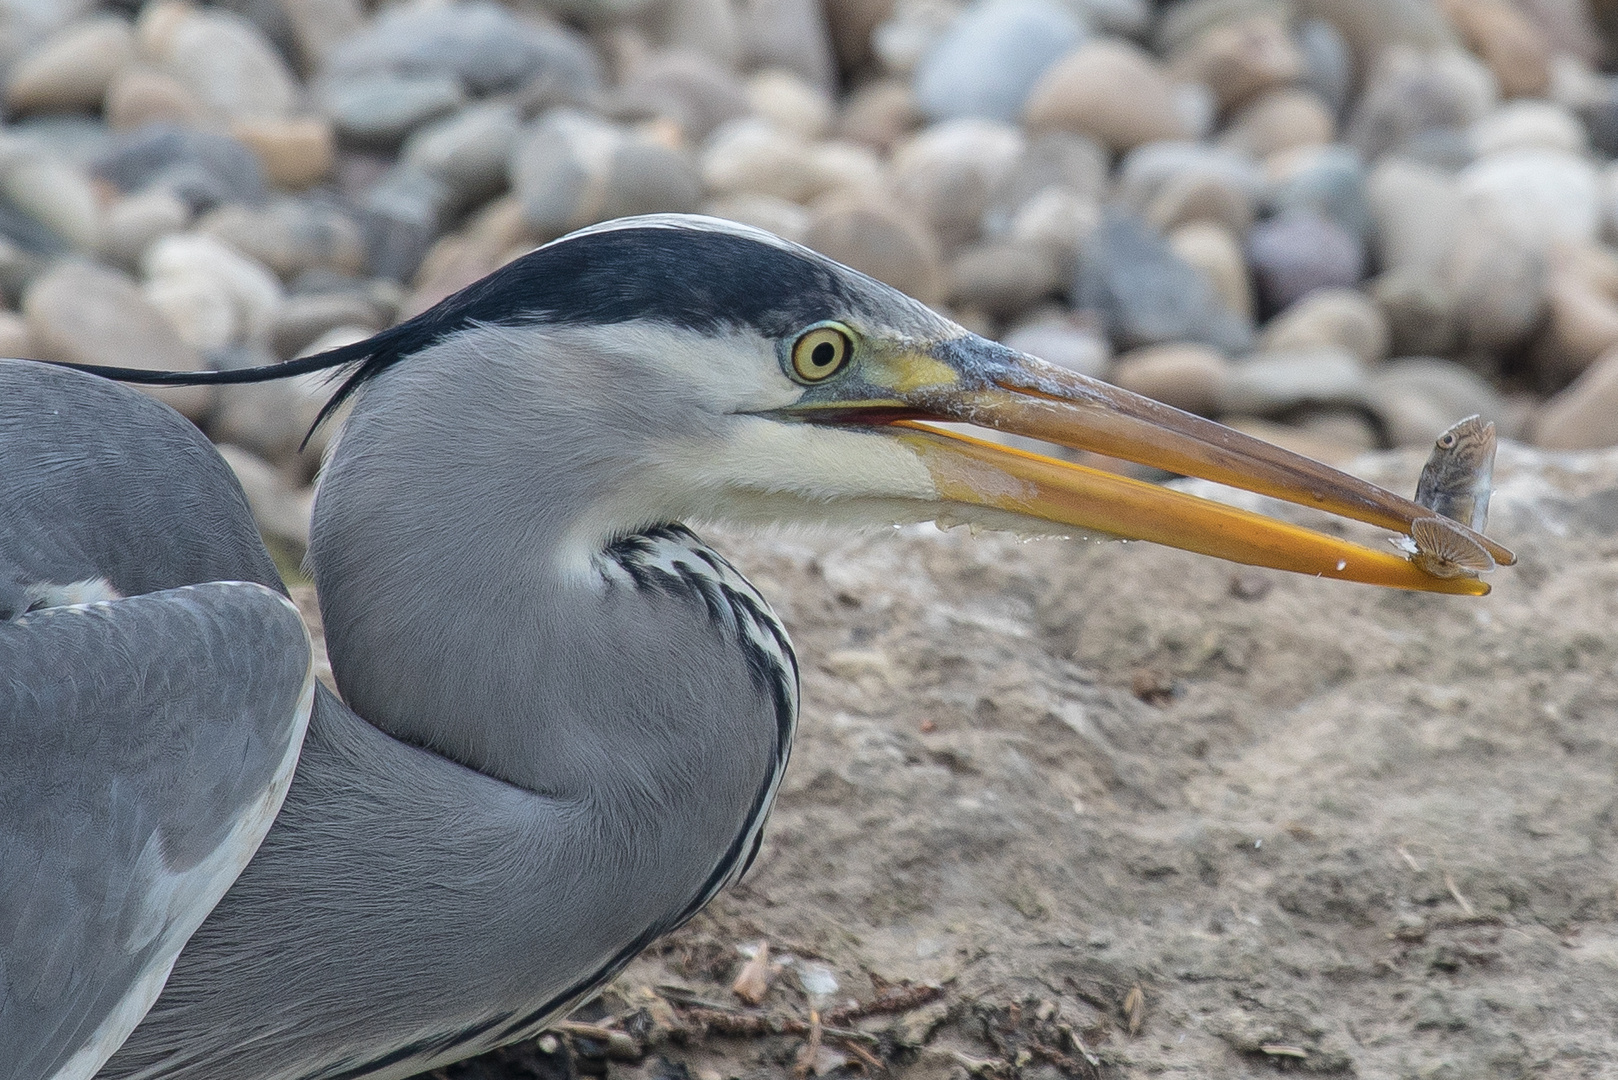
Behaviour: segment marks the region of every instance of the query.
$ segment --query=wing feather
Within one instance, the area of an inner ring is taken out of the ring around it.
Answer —
[[[88,605],[43,609],[0,624],[0,1078],[7,1080],[76,1080],[93,1076],[155,1000],[181,947],[244,867],[272,822],[287,789],[307,725],[313,694],[312,652],[304,626],[288,600],[256,583],[216,582]]]

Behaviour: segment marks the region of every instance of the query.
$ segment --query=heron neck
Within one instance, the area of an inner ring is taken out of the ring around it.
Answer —
[[[535,418],[521,396],[495,364],[443,365],[411,360],[363,391],[322,479],[310,552],[335,676],[349,705],[388,734],[540,795],[604,812],[613,827],[634,830],[677,815],[708,847],[733,838],[783,757],[796,701],[795,668],[788,702],[758,650],[769,608],[736,574],[738,605],[714,605],[714,583],[665,572],[677,562],[688,568],[721,566],[690,533],[670,533],[599,551],[594,575],[563,574],[550,554],[617,467],[633,467],[584,430],[569,427],[569,410]]]

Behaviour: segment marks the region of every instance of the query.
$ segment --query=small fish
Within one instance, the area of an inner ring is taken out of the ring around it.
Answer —
[[[1412,562],[1434,577],[1448,578],[1468,576],[1475,577],[1478,573],[1493,570],[1496,564],[1486,548],[1446,517],[1420,518],[1412,522],[1410,536],[1415,549],[1410,556]]]
[[[1495,425],[1474,415],[1454,425],[1438,438],[1418,482],[1415,501],[1441,515],[1414,521],[1411,527],[1412,561],[1436,577],[1474,576],[1495,568],[1493,557],[1478,541],[1452,523],[1456,521],[1479,533],[1486,523],[1496,445]]]
[[[1492,471],[1496,448],[1495,426],[1475,415],[1456,423],[1438,438],[1418,481],[1415,501],[1440,515],[1462,523],[1477,533],[1485,527],[1492,480]]]

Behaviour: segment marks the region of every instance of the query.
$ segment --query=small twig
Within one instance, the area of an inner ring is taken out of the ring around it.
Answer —
[[[1307,1050],[1296,1046],[1285,1044],[1266,1043],[1259,1046],[1260,1052],[1273,1057],[1285,1057],[1299,1059],[1307,1059],[1309,1055]]]
[[[1446,870],[1444,877],[1444,881],[1448,890],[1468,918],[1475,917],[1476,912],[1472,905],[1458,889],[1452,874]]]
[[[1395,850],[1398,855],[1409,865],[1412,870],[1418,873],[1422,872],[1422,867],[1411,853],[1402,845],[1396,845]]]
[[[1122,1007],[1128,1026],[1128,1033],[1132,1036],[1136,1035],[1139,1031],[1144,1019],[1145,1000],[1143,991],[1138,983],[1133,985],[1123,1000]]]
[[[872,1015],[907,1012],[938,999],[945,993],[944,987],[930,984],[904,987],[894,990],[888,990],[868,1003],[847,1005],[828,1011],[825,1018],[828,1024],[843,1025],[850,1021]]]
[[[804,1080],[815,1068],[815,1064],[820,1052],[822,1037],[821,1017],[817,1010],[811,1009],[808,1036],[798,1055],[792,1072],[798,1080]]]
[[[848,1051],[866,1067],[868,1071],[885,1071],[885,1063],[878,1057],[859,1045],[858,1041],[842,1038],[842,1046]]]

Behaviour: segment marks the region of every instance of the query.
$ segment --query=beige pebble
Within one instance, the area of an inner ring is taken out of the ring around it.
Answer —
[[[1533,353],[1536,365],[1548,381],[1559,384],[1573,378],[1618,343],[1618,256],[1607,249],[1590,245],[1554,248],[1550,254],[1546,285],[1547,326]]]
[[[892,78],[873,80],[854,92],[843,104],[842,111],[837,120],[837,130],[842,138],[887,152],[921,126],[923,118],[908,82]]]
[[[1180,258],[1203,273],[1214,286],[1215,292],[1228,308],[1250,319],[1254,313],[1253,295],[1239,241],[1226,227],[1210,221],[1195,221],[1175,229],[1168,238],[1171,247]]]
[[[1618,445],[1618,348],[1607,352],[1590,365],[1575,382],[1544,404],[1531,419],[1531,437],[1534,444],[1548,449],[1565,450],[1595,449]]]
[[[782,129],[812,140],[824,137],[830,129],[835,105],[829,96],[793,72],[780,69],[768,69],[750,76],[746,88],[747,100],[753,114],[767,120]]]
[[[1285,27],[1278,18],[1267,14],[1256,14],[1248,17],[1233,19],[1211,27],[1170,59],[1170,73],[1178,79],[1203,83],[1212,91],[1220,110],[1237,108],[1261,92],[1296,81],[1303,72],[1302,56]]]
[[[178,335],[172,325],[144,299],[134,281],[122,273],[83,260],[71,260],[60,263],[31,284],[21,305],[39,358],[94,364],[166,370],[197,371],[205,369],[202,356]],[[216,396],[213,387],[140,388],[195,420],[208,412]]]
[[[974,239],[994,195],[1023,158],[1027,143],[1022,131],[1009,124],[975,119],[957,119],[933,125],[895,149],[889,169],[892,189],[900,205],[923,221],[947,248]]]
[[[816,207],[806,238],[807,246],[913,296],[924,303],[937,304],[943,299],[946,278],[936,240],[927,229],[898,211],[880,203],[837,200]]]
[[[135,61],[134,31],[127,21],[113,15],[72,24],[23,56],[6,79],[6,104],[15,112],[83,110],[100,106],[110,84]]]
[[[1023,113],[1031,130],[1061,129],[1092,136],[1116,151],[1125,151],[1148,142],[1189,137],[1191,133],[1177,108],[1173,88],[1155,59],[1135,45],[1120,40],[1094,39],[1056,62],[1041,77],[1030,93]]]
[[[136,64],[125,70],[112,80],[107,89],[103,104],[104,119],[112,130],[134,130],[152,123],[166,122],[185,127],[200,126],[206,118],[206,110],[201,101],[174,76],[157,68],[142,64]]]
[[[0,311],[0,357],[15,358],[26,358],[34,355],[32,339],[26,319],[20,313],[9,311]]]
[[[1335,131],[1335,122],[1329,107],[1313,90],[1289,87],[1274,90],[1257,97],[1237,112],[1219,140],[1222,145],[1261,159],[1276,153],[1303,147],[1324,145],[1332,141]]]
[[[319,182],[330,174],[335,160],[335,138],[330,122],[323,117],[243,117],[232,122],[231,133],[255,152],[269,182],[287,189],[303,189]]]
[[[1469,47],[1482,58],[1499,81],[1502,95],[1506,97],[1541,96],[1549,89],[1551,49],[1543,34],[1530,18],[1507,0],[1440,0],[1443,10]]]
[[[1366,365],[1377,364],[1389,355],[1390,335],[1387,317],[1373,300],[1356,289],[1322,289],[1306,295],[1275,317],[1265,328],[1259,340],[1259,348],[1264,351],[1284,351],[1317,348],[1343,348],[1354,354]]]
[[[952,302],[977,309],[996,319],[1011,319],[1025,312],[1039,301],[1060,291],[1063,282],[1059,260],[1047,246],[994,243],[966,247],[958,253],[950,268]]]
[[[155,186],[147,190],[124,196],[110,206],[105,215],[102,239],[102,254],[112,262],[131,269],[137,266],[148,247],[163,236],[183,231],[191,223],[192,213],[188,204],[167,188]]]
[[[1216,409],[1231,372],[1231,363],[1217,351],[1201,345],[1177,343],[1136,349],[1117,358],[1109,381],[1121,387],[1187,411],[1207,415]]]

